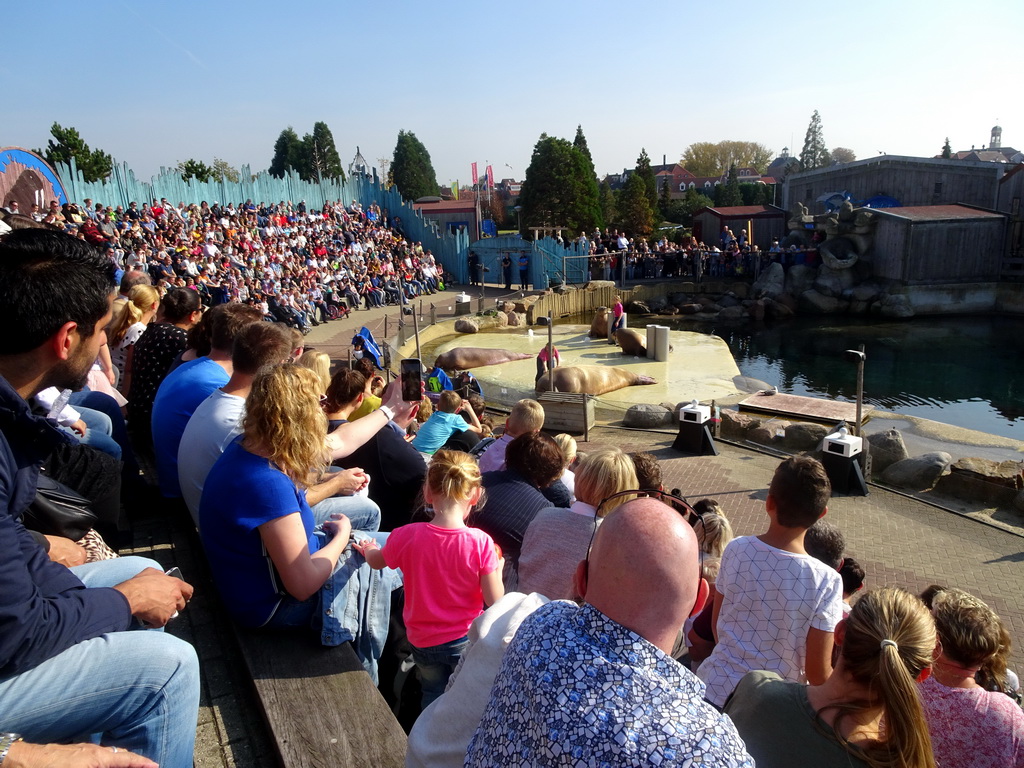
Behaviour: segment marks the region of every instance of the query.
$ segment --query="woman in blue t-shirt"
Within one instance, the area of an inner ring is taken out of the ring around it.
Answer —
[[[317,611],[319,590],[331,575],[350,538],[351,524],[343,514],[321,524],[328,540],[313,536],[315,521],[304,493],[312,468],[327,467],[328,457],[325,446],[327,420],[319,406],[320,381],[312,371],[293,364],[281,364],[264,370],[256,377],[247,400],[242,435],[229,445],[206,478],[199,512],[201,533],[215,581],[232,615],[241,625],[253,627],[309,625]]]

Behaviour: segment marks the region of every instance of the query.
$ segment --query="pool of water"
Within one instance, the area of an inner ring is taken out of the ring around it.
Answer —
[[[731,349],[741,372],[791,394],[828,397],[853,402],[856,396],[856,365],[845,360],[842,352],[865,344],[865,402],[886,410],[919,417],[1024,441],[1024,318],[984,317],[917,318],[906,321],[860,321],[849,318],[797,318],[783,323],[758,325],[660,318],[656,321],[679,330],[697,330],[721,336]],[[647,322],[637,320],[636,327]]]

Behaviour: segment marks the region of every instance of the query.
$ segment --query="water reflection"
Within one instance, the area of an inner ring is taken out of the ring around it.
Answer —
[[[1022,440],[1024,436],[1024,319],[1004,317],[958,317],[950,318],[921,318],[900,322],[821,318],[799,318],[782,323],[755,326],[677,319],[658,321],[680,330],[696,330],[720,335],[729,345],[743,374],[768,382],[788,393],[831,397],[852,402],[856,393],[856,367],[844,359],[841,352],[863,343],[866,349],[865,400],[877,407]]]

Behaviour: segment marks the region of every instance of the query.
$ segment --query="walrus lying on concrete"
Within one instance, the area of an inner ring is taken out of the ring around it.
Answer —
[[[593,338],[607,338],[608,334],[608,308],[603,306],[596,308],[595,313],[590,330],[588,335]]]
[[[598,395],[635,385],[648,385],[658,383],[652,377],[636,374],[623,368],[593,365],[556,367],[552,372],[545,372],[536,383],[537,392],[551,391],[550,379],[553,378],[555,390],[559,392],[571,392]]]
[[[616,343],[620,346],[624,355],[632,355],[641,357],[645,357],[647,353],[646,346],[646,334],[634,329],[628,328],[623,328],[616,331],[614,339]],[[669,352],[674,351],[673,345],[669,345]]]
[[[621,347],[623,354],[644,357],[646,356],[646,333],[642,334],[637,330],[630,328],[621,328],[615,332],[614,339],[617,344]]]
[[[517,352],[505,349],[496,349],[472,347],[457,347],[444,352],[436,358],[435,365],[445,370],[463,370],[506,362],[525,359],[534,357],[534,354]]]

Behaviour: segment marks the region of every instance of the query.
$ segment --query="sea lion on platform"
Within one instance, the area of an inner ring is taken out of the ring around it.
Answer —
[[[646,348],[646,335],[632,328],[621,328],[615,332],[614,341],[621,347],[623,355],[629,355],[645,357],[647,353]]]
[[[608,308],[603,306],[596,308],[594,318],[588,335],[593,338],[608,338]]]
[[[536,384],[536,391],[542,392],[551,390],[550,378],[553,378],[555,391],[582,393],[599,395],[633,385],[648,385],[658,383],[652,377],[638,374],[623,368],[597,365],[585,365],[583,366],[560,366],[540,377]]]
[[[472,347],[455,347],[439,355],[435,361],[435,366],[447,370],[463,370],[497,364],[505,362],[533,358],[534,354],[517,352],[505,349],[496,349]]]

